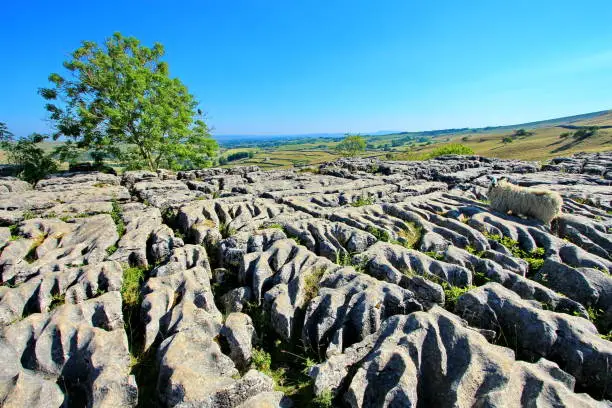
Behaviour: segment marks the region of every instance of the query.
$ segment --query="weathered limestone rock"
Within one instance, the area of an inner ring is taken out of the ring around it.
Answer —
[[[21,363],[25,369],[33,370],[58,379],[65,386],[67,393],[67,403],[71,404],[71,398],[84,398],[86,405],[94,407],[106,407],[110,406],[125,407],[135,406],[138,393],[134,377],[129,375],[130,361],[127,338],[123,326],[123,319],[121,311],[121,298],[119,292],[113,291],[92,299],[76,304],[65,304],[46,314],[34,314],[4,328],[4,338],[21,358]]]
[[[327,361],[312,368],[310,374],[314,379],[315,392],[319,394],[326,390],[338,392],[345,386],[346,390],[340,397],[351,407],[381,406],[416,406],[421,405],[445,407],[456,406],[524,406],[527,402],[521,396],[540,406],[607,406],[585,395],[573,393],[574,379],[562,371],[554,364],[542,359],[536,364],[515,361],[511,350],[489,344],[483,336],[467,327],[455,316],[435,306],[428,312],[418,312],[405,316],[394,316],[386,320],[380,330],[350,348],[343,354],[331,357]],[[355,375],[348,375],[350,370]]]
[[[67,268],[100,262],[107,256],[107,249],[117,242],[118,236],[114,223],[108,214],[103,214],[90,217],[76,219],[68,223],[55,219],[43,219],[37,218],[25,221],[16,229],[21,238],[11,242],[5,247],[0,257],[1,281],[19,283],[27,280],[34,276],[50,272],[56,272]]]
[[[221,300],[224,310],[226,314],[237,312],[241,312],[247,303],[251,301],[252,297],[252,292],[250,288],[246,286],[241,287],[237,288],[231,290],[222,296]]]
[[[547,358],[558,363],[561,368],[575,377],[580,385],[590,390],[592,395],[596,397],[603,396],[608,399],[612,397],[612,377],[604,375],[609,371],[612,358],[612,343],[600,338],[594,325],[585,319],[556,313],[541,309],[537,303],[525,300],[497,283],[489,283],[460,296],[455,309],[456,313],[466,319],[473,326],[496,331],[499,340],[514,348],[520,358],[529,359]]]
[[[228,315],[220,332],[223,337],[229,346],[230,350],[230,357],[239,369],[243,369],[247,367],[250,362],[251,358],[253,343],[256,337],[255,329],[251,319],[248,315],[237,312]]]

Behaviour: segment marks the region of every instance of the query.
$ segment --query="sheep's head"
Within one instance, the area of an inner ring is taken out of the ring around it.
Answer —
[[[497,178],[494,176],[488,176],[490,183],[488,189],[488,193],[490,193],[493,188],[497,186],[498,182]]]

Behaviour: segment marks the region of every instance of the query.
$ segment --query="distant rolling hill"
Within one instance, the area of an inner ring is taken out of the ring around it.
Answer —
[[[515,125],[463,130],[452,133],[432,135],[431,140],[436,143],[431,144],[409,145],[393,156],[397,159],[409,159],[428,153],[441,144],[458,143],[468,146],[477,154],[485,156],[529,160],[544,160],[560,156],[566,156],[580,152],[595,152],[612,150],[612,110]],[[580,129],[594,126],[599,127],[594,135],[582,139],[572,137],[573,133]],[[513,138],[514,132],[519,129],[524,129],[530,134]],[[401,137],[398,133],[395,137]]]

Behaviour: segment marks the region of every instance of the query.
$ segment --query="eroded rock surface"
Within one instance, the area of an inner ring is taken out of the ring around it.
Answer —
[[[308,367],[315,396],[333,399],[333,406],[375,407],[392,406],[609,406],[612,398],[612,205],[612,152],[557,158],[546,164],[470,156],[445,156],[422,162],[394,162],[357,158],[326,163],[310,172],[290,170],[263,171],[256,166],[176,172],[129,171],[119,177],[90,171],[53,175],[33,187],[12,177],[0,177],[0,406],[61,406],[118,407],[144,406],[211,407],[282,407],[311,405],[304,398]],[[564,197],[563,214],[549,226],[535,220],[492,211],[485,200],[490,175],[505,176],[518,185],[556,190]]]

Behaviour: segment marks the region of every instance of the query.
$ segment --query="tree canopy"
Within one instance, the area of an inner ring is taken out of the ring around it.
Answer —
[[[365,138],[359,135],[353,135],[347,134],[343,140],[336,146],[336,150],[340,152],[343,156],[355,156],[360,152],[365,151],[366,147],[366,143]]]
[[[102,46],[90,41],[84,41],[81,46],[71,54],[71,58],[63,64],[70,75],[69,79],[53,72],[49,77],[52,87],[39,89],[39,93],[48,101],[46,108],[55,126],[54,140],[64,136],[67,141],[59,152],[61,160],[69,160],[77,150],[88,150],[96,162],[101,163],[104,159],[116,160],[132,168],[146,168],[153,170],[162,167],[177,169],[209,166],[219,147],[211,135],[194,98],[179,79],[170,77],[167,63],[161,60],[164,55],[164,47],[157,42],[152,48],[144,46],[135,38],[115,33]]]

